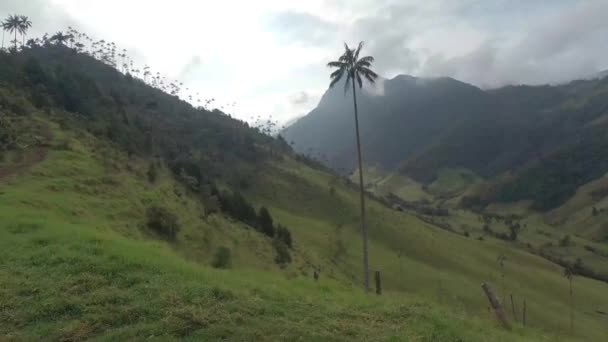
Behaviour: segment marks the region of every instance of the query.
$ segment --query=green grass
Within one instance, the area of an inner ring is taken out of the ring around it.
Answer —
[[[0,338],[19,340],[44,339],[80,340],[94,337],[103,340],[160,339],[305,340],[523,341],[583,339],[601,341],[607,332],[605,318],[594,311],[608,307],[607,284],[576,278],[576,330],[568,332],[567,284],[558,267],[501,242],[467,239],[430,226],[409,215],[392,211],[372,201],[368,204],[371,268],[382,272],[384,295],[362,295],[357,195],[338,178],[286,159],[266,166],[264,171],[252,177],[247,196],[258,205],[267,204],[276,220],[288,226],[295,240],[294,262],[284,270],[275,265],[270,240],[218,214],[205,218],[200,203],[162,169],[158,182],[149,185],[145,176],[147,162],[129,157],[85,134],[62,131],[53,125],[54,140],[46,160],[0,183],[0,329]],[[506,332],[497,327],[480,288],[481,281],[492,281],[502,294],[495,259],[499,252],[509,256],[505,290],[527,300],[529,328]],[[176,243],[166,243],[144,229],[146,207],[161,204],[177,214],[182,227]],[[208,266],[217,247],[228,246],[233,253],[233,269],[221,272]],[[313,266],[321,267],[321,279],[317,284],[311,278]]]
[[[480,241],[446,232],[428,225],[409,215],[389,210],[374,202],[368,205],[370,241],[370,263],[373,270],[381,270],[385,287],[391,291],[407,293],[420,298],[437,299],[477,317],[487,316],[487,304],[478,287],[484,280],[499,284],[500,275],[496,259],[499,254],[507,255],[509,262],[505,291],[521,301],[524,297],[535,316],[534,324],[545,329],[567,335],[568,320],[567,281],[563,278],[559,267],[508,243],[491,239]],[[322,173],[291,163],[282,163],[258,178],[250,194],[257,201],[270,207],[280,220],[291,228],[296,240],[305,246],[316,246],[305,248],[315,264],[327,265],[332,276],[356,285],[361,283],[360,268],[361,252],[357,211],[358,204],[355,190],[342,188],[334,192],[328,190],[339,182]],[[580,295],[577,299],[577,316],[585,327],[575,331],[576,335],[599,341],[606,333],[606,318],[594,312],[599,308],[608,306],[608,297],[603,294],[608,288],[606,284],[577,277]],[[318,196],[310,197],[314,192]],[[468,220],[476,219],[473,215]]]
[[[99,234],[77,225],[55,224],[47,222],[23,221],[0,229],[2,265],[0,270],[2,309],[0,313],[0,334],[10,339],[80,340],[95,337],[101,340],[166,339],[298,340],[414,340],[433,341],[536,340],[540,333],[518,328],[514,333],[506,333],[494,327],[491,323],[452,314],[431,303],[418,301],[394,294],[378,297],[365,295],[326,279],[316,283],[309,279],[289,279],[273,273],[245,271],[216,271],[195,263],[185,261],[163,244],[128,240],[116,234]]]

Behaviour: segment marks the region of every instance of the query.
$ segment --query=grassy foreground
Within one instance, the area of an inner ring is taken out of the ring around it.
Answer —
[[[200,204],[164,172],[156,183],[149,185],[144,176],[145,162],[131,159],[83,133],[66,132],[51,124],[54,137],[45,160],[0,181],[0,338],[11,340],[80,340],[95,338],[102,340],[158,339],[229,340],[378,340],[444,341],[554,341],[574,339],[599,340],[605,335],[602,319],[588,314],[594,306],[606,306],[605,284],[585,280],[577,281],[577,330],[571,334],[566,331],[567,313],[566,284],[553,264],[493,242],[485,244],[455,236],[428,226],[413,217],[388,210],[373,201],[370,205],[372,267],[382,270],[385,292],[381,297],[361,294],[359,271],[360,252],[356,219],[356,193],[330,176],[288,160],[272,165],[253,179],[248,196],[257,203],[268,205],[277,219],[291,228],[295,239],[294,262],[284,270],[275,265],[269,239],[219,215],[203,218]],[[497,327],[480,290],[480,281],[500,279],[493,264],[496,251],[505,251],[519,267],[510,271],[506,284],[528,298],[531,329],[517,325],[508,333]],[[143,228],[145,208],[152,203],[167,206],[179,216],[183,228],[175,243],[161,242]],[[206,266],[218,246],[229,246],[233,253],[233,270],[221,271]],[[312,281],[310,264],[322,268],[320,282]]]

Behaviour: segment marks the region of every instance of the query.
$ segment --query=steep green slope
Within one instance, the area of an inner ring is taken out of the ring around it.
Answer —
[[[141,176],[141,160],[134,160],[85,133],[69,133],[50,123],[51,137],[44,159],[0,180],[0,283],[0,335],[10,340],[47,339],[80,340],[96,337],[102,340],[149,339],[174,339],[291,340],[295,338],[319,340],[370,339],[424,339],[438,341],[461,339],[483,341],[489,336],[502,340],[536,340],[538,333],[530,330],[507,333],[496,328],[491,320],[473,319],[413,295],[390,292],[381,297],[363,295],[359,289],[329,279],[324,274],[316,284],[310,276],[303,276],[292,266],[280,273],[274,263],[269,241],[261,235],[218,214],[202,220],[200,204],[179,184],[163,173],[155,184],[148,184]],[[176,243],[159,241],[141,225],[145,222],[145,207],[154,203],[162,203],[178,214],[182,227]],[[219,272],[207,266],[215,246],[230,246],[234,254],[233,270]],[[314,245],[309,245],[298,233],[299,250],[315,250]],[[296,254],[294,265],[307,265],[300,256]]]

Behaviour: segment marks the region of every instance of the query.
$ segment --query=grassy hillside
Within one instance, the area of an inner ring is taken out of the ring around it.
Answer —
[[[320,281],[315,283],[306,269],[296,270],[296,265],[306,265],[297,253],[295,264],[283,271],[273,264],[270,243],[257,233],[218,214],[202,220],[200,204],[165,172],[154,185],[142,180],[142,160],[133,159],[85,133],[64,132],[51,122],[52,137],[47,141],[43,160],[27,165],[24,160],[5,160],[2,170],[8,170],[8,165],[21,166],[19,174],[5,175],[0,181],[0,264],[0,303],[0,335],[11,340],[47,339],[80,340],[96,337],[102,340],[131,339],[213,339],[228,338],[234,340],[292,340],[296,338],[319,340],[368,339],[483,340],[488,336],[503,340],[537,339],[541,333],[530,330],[507,333],[496,328],[491,320],[482,318],[470,320],[460,313],[416,296],[391,291],[381,297],[366,296],[345,282],[327,279],[325,266]],[[166,243],[144,229],[145,207],[153,203],[162,203],[178,214],[182,228],[176,243]],[[218,246],[230,246],[234,256],[233,269],[226,271],[214,270],[208,266],[211,252]],[[316,250],[298,233],[296,239],[300,250]]]

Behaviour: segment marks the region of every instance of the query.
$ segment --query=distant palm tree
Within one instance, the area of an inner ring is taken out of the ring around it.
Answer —
[[[22,36],[22,45],[25,45],[25,40],[27,32],[31,27],[32,23],[27,16],[23,15],[19,16],[20,23],[19,24],[19,32]]]
[[[17,39],[17,35],[20,31],[21,23],[21,17],[17,15],[10,15],[6,21],[5,22],[5,26],[7,31],[12,34],[14,31],[15,37],[15,38],[13,42],[15,51],[17,50],[17,45],[18,41]]]
[[[63,33],[63,32],[60,31],[58,32],[52,36],[50,40],[55,42],[58,45],[64,45],[70,38],[70,36]]]
[[[369,291],[368,241],[365,213],[365,207],[363,175],[358,115],[355,83],[356,81],[361,89],[363,84],[362,76],[371,83],[374,83],[378,75],[370,69],[371,65],[374,61],[374,58],[370,56],[359,58],[359,54],[363,46],[363,42],[360,42],[357,49],[350,49],[346,43],[344,52],[337,61],[328,62],[327,66],[331,68],[338,68],[330,76],[331,81],[330,88],[332,87],[346,75],[346,79],[344,87],[346,93],[351,82],[352,84],[356,138],[356,143],[358,159],[360,190],[361,222],[361,229],[363,244],[363,258],[364,286],[365,292]]]
[[[2,43],[0,49],[1,50],[5,49],[4,48],[5,32],[8,30],[9,26],[8,21],[2,21],[1,23],[0,21],[0,26],[2,26]]]

